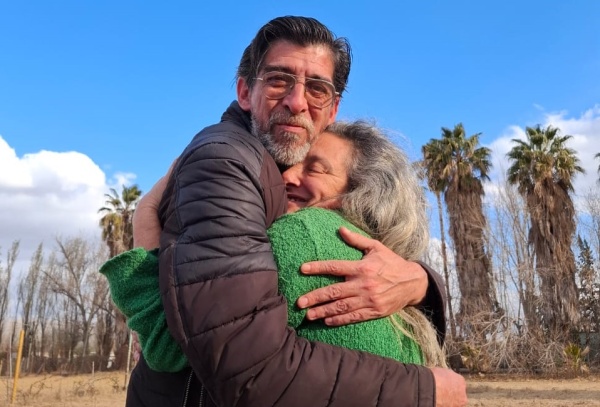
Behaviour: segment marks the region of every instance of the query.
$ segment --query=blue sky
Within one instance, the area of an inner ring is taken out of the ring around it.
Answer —
[[[589,174],[580,180],[580,188],[593,187],[598,163],[591,158],[600,148],[600,1],[549,1],[306,1],[298,4],[264,1],[246,2],[243,8],[238,1],[200,2],[116,1],[0,1],[0,214],[0,245],[4,250],[14,238],[29,248],[50,236],[92,231],[107,188],[127,180],[147,191],[198,130],[218,120],[224,108],[235,98],[234,75],[241,53],[260,26],[273,17],[290,14],[316,17],[352,44],[354,59],[347,93],[343,98],[338,119],[369,118],[385,128],[416,160],[422,144],[440,135],[440,128],[463,122],[468,134],[482,132],[481,140],[501,159],[509,146],[508,139],[521,136],[525,126],[553,124],[576,136],[573,144]]]

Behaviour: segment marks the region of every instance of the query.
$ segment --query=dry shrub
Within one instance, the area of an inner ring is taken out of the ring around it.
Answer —
[[[99,392],[95,385],[96,381],[102,379],[96,379],[92,378],[87,380],[81,380],[75,381],[73,385],[72,394],[77,397],[81,397],[88,396],[93,397],[99,394]]]
[[[581,374],[585,374],[589,373],[589,368],[585,362],[585,357],[589,354],[590,350],[589,345],[584,348],[578,345],[573,343],[569,343],[563,350],[567,372],[574,376]]]
[[[41,392],[45,389],[52,389],[52,386],[48,382],[48,378],[49,377],[45,376],[32,383],[27,389],[23,390],[18,390],[16,396],[19,401],[26,405],[31,403],[39,397]]]
[[[575,376],[590,372],[585,362],[585,357],[589,351],[571,343],[566,342],[562,339],[555,339],[550,336],[530,331],[526,328],[516,329],[517,321],[506,315],[497,316],[481,315],[474,316],[468,326],[468,335],[465,334],[467,330],[463,328],[462,332],[463,336],[456,338],[448,338],[446,345],[450,365],[456,370],[473,373],[504,373],[537,374],[552,376]]]

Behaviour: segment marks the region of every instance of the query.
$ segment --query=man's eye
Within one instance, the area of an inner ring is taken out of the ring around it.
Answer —
[[[267,81],[266,81],[269,86],[276,87],[287,87],[289,84],[289,79],[282,75],[274,75],[276,76],[271,76],[267,78]]]
[[[330,92],[330,91],[327,85],[321,82],[317,81],[309,81],[311,82],[307,82],[306,86],[308,91],[314,96],[328,96]]]

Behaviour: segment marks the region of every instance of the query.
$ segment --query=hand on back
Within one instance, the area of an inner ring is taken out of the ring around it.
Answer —
[[[345,277],[346,281],[315,290],[299,298],[298,303],[299,308],[311,308],[306,315],[311,320],[324,318],[325,324],[336,326],[384,317],[392,314],[410,305],[418,305],[425,296],[428,284],[427,274],[419,264],[405,260],[377,241],[342,228],[339,233],[348,244],[364,252],[363,260],[356,261],[346,261],[336,260],[305,263],[301,269],[302,273],[311,275],[326,274]]]

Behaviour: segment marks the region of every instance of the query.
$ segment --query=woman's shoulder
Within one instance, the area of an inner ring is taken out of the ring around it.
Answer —
[[[366,233],[344,218],[342,214],[338,211],[315,207],[307,207],[293,213],[286,214],[276,220],[276,222],[272,225],[276,228],[285,229],[294,228],[305,229],[311,231],[336,231],[341,227],[345,227],[353,231],[366,235]]]
[[[352,260],[362,258],[362,252],[347,245],[340,236],[338,232],[339,228],[343,226],[360,233],[364,233],[345,219],[339,212],[320,208],[310,207],[281,217],[269,228],[268,233],[276,258],[283,256],[287,261],[292,253],[298,253],[298,258],[294,258],[294,261],[306,261],[339,259]]]

